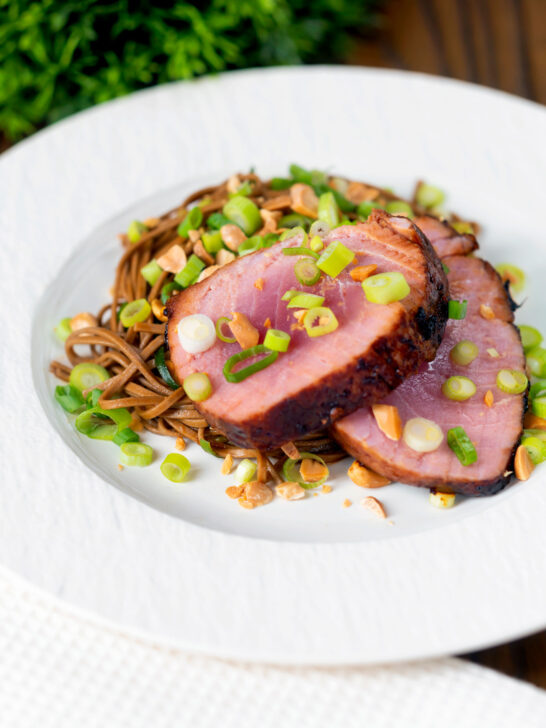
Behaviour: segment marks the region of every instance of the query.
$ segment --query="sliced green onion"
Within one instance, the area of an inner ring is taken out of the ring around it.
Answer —
[[[199,402],[208,399],[212,393],[212,385],[208,376],[206,373],[197,372],[191,374],[184,379],[182,385],[187,396],[193,401]]]
[[[191,254],[184,268],[175,276],[174,281],[184,289],[195,282],[199,276],[201,272],[205,267],[205,263],[198,257],[194,254]]]
[[[64,342],[72,332],[70,316],[61,320],[54,329],[54,331],[58,339],[62,342]]]
[[[542,441],[542,442],[546,443],[546,430],[535,428],[530,429],[525,429],[523,433],[525,437],[535,437]]]
[[[257,464],[248,459],[243,459],[236,468],[235,473],[235,484],[241,484],[249,482],[253,479],[257,470]]]
[[[324,460],[319,456],[313,453],[304,452],[300,452],[300,458],[296,460],[288,458],[283,465],[283,477],[286,482],[296,482],[306,489],[313,489],[325,483],[329,476],[329,472],[323,477],[317,481],[311,482],[306,482],[302,478],[298,464],[305,459],[315,460],[328,469]]]
[[[286,291],[281,298],[282,301],[289,301],[297,295],[298,295],[302,292],[300,291],[292,289]]]
[[[474,234],[474,229],[471,223],[466,221],[456,221],[449,224],[460,234]]]
[[[326,223],[331,228],[336,228],[339,224],[340,218],[339,209],[337,205],[336,200],[332,191],[322,193],[319,198],[317,215],[318,219]]]
[[[222,332],[222,328],[225,324],[229,325],[231,319],[227,317],[220,317],[217,321],[215,326],[216,332],[217,337],[222,341],[226,343],[236,343],[236,337],[229,337],[225,336]]]
[[[318,252],[322,251],[324,247],[324,243],[321,237],[317,235],[314,235],[311,240],[309,244],[311,250],[315,251],[313,252]]]
[[[443,269],[445,274],[448,275],[450,272],[450,270],[448,266],[444,263],[442,263],[442,267]]]
[[[66,385],[62,386],[60,385],[55,388],[55,394],[54,392],[55,399],[61,406],[64,410],[70,413],[73,413],[82,408],[85,404],[81,391],[70,385]]]
[[[479,353],[479,348],[475,343],[469,340],[462,340],[455,345],[450,351],[450,357],[455,364],[462,366],[466,366],[476,359]]]
[[[318,236],[318,237],[322,238],[326,236],[330,233],[330,226],[324,222],[320,220],[315,220],[311,225],[309,231],[309,235],[312,237]]]
[[[305,233],[305,228],[311,224],[311,219],[306,216],[302,215],[298,213],[291,213],[284,216],[279,220],[278,224],[278,228],[288,228],[294,230],[298,230],[301,228]]]
[[[373,209],[383,209],[383,206],[379,203],[372,200],[365,200],[360,203],[357,208],[357,212],[359,216],[365,220],[367,220]]]
[[[182,287],[173,281],[164,285],[161,290],[161,296],[160,294],[161,301],[165,306],[174,291],[178,291],[182,290]]]
[[[546,396],[546,380],[539,380],[530,386],[529,397],[532,401],[535,397],[539,397]]]
[[[465,318],[467,309],[467,300],[459,301],[453,300],[449,300],[448,305],[448,318],[457,320],[461,320]]]
[[[546,396],[536,396],[532,401],[531,406],[533,414],[542,419],[546,419]]]
[[[129,240],[133,245],[139,242],[141,238],[143,233],[147,232],[148,228],[141,222],[136,220],[130,223],[127,232],[127,236]]]
[[[206,251],[213,255],[220,251],[223,247],[223,244],[221,234],[218,230],[213,232],[205,232],[201,235],[201,239]]]
[[[280,235],[276,233],[267,233],[263,238],[261,247],[268,248],[280,240]]]
[[[228,358],[224,365],[223,369],[224,377],[228,382],[237,383],[242,381],[253,374],[264,369],[274,363],[278,356],[278,351],[271,351],[262,344],[244,350]],[[236,365],[245,360],[263,354],[267,354],[264,357],[241,369],[234,371],[233,370]]]
[[[77,416],[75,423],[76,429],[81,433],[92,439],[109,440],[113,440],[116,433],[128,427],[132,418],[131,414],[127,409],[123,408],[105,410],[98,406],[86,410]]]
[[[89,391],[86,396],[86,408],[89,409],[98,406],[98,402],[102,394],[102,390],[96,388]]]
[[[161,472],[167,480],[176,483],[182,482],[190,470],[191,466],[188,458],[181,454],[177,453],[171,453],[165,457],[160,467]]]
[[[463,466],[468,466],[476,462],[478,458],[476,450],[470,439],[463,428],[458,426],[447,431],[447,444],[455,454]]]
[[[127,442],[140,442],[140,436],[134,431],[128,427],[118,431],[113,438],[113,443],[119,446]]]
[[[309,337],[319,337],[330,333],[337,329],[339,324],[332,310],[326,307],[316,307],[308,310],[303,319],[303,323]],[[314,325],[318,321],[318,325]]]
[[[370,276],[361,283],[362,287],[368,301],[379,304],[389,304],[404,299],[410,292],[410,288],[403,274],[395,271],[378,274]]]
[[[165,347],[161,346],[155,354],[155,366],[157,369],[159,374],[163,380],[170,388],[174,390],[178,389],[180,385],[173,378],[166,364]]]
[[[305,246],[308,240],[308,235],[303,227],[298,226],[285,230],[280,236],[280,241],[290,240],[301,235],[302,237],[302,245]]]
[[[442,392],[448,399],[456,401],[464,401],[475,395],[476,391],[476,386],[472,380],[463,376],[452,376],[445,381],[442,386]]]
[[[295,182],[301,182],[313,186],[315,185],[326,184],[328,180],[326,173],[318,170],[311,170],[309,171],[296,164],[290,164],[289,171],[292,177]]]
[[[132,326],[136,323],[145,321],[151,313],[151,307],[149,303],[146,299],[142,298],[128,303],[123,308],[120,313],[120,321],[125,328],[128,328]]]
[[[526,325],[519,325],[519,330],[523,347],[526,352],[531,349],[535,348],[541,344],[543,337],[539,330],[533,327]]]
[[[526,352],[526,359],[529,370],[534,377],[546,377],[546,349],[542,347],[535,347]]]
[[[355,258],[354,252],[348,248],[339,241],[335,241],[328,245],[319,258],[317,264],[319,268],[326,274],[333,278],[337,277]]]
[[[286,352],[289,346],[291,338],[289,334],[281,330],[273,329],[268,329],[265,336],[263,344],[265,347],[274,351]]]
[[[69,380],[70,385],[81,392],[94,387],[110,378],[108,371],[103,367],[97,364],[90,362],[82,362],[74,366],[70,373]]]
[[[256,230],[262,226],[262,221],[259,210],[255,203],[251,200],[244,196],[237,195],[227,201],[224,206],[222,212],[231,222],[236,224],[244,231],[247,236],[251,236]]]
[[[254,252],[261,248],[263,243],[263,239],[261,235],[256,235],[248,238],[241,243],[238,248],[237,252],[239,256],[243,256]]]
[[[146,467],[152,463],[153,457],[153,450],[151,446],[140,442],[126,442],[120,446],[120,463],[126,466]]]
[[[270,180],[269,185],[271,189],[276,190],[283,190],[288,189],[293,185],[293,180],[288,178],[275,177]]]
[[[418,185],[415,198],[417,204],[428,209],[432,208],[436,208],[442,205],[445,200],[445,194],[439,187],[424,183]]]
[[[152,286],[156,283],[162,273],[162,269],[159,265],[155,259],[154,259],[140,269],[140,272],[144,279]]]
[[[294,256],[299,255],[311,257],[316,260],[320,259],[319,258],[319,254],[315,252],[309,248],[300,246],[298,247],[289,247],[282,250],[283,254],[289,256]]]
[[[241,183],[235,192],[229,194],[230,198],[237,196],[237,195],[248,196],[252,193],[252,186],[251,181],[247,179]]]
[[[199,444],[204,451],[211,455],[216,456],[214,457],[219,457],[215,451],[213,449],[211,445],[205,438],[199,440]]]
[[[417,452],[431,452],[437,450],[443,441],[444,435],[442,430],[436,422],[420,417],[415,417],[406,421],[403,430],[403,440],[407,446]]]
[[[524,289],[526,276],[524,272],[517,266],[507,263],[502,263],[494,266],[504,282],[509,282],[510,290],[514,293],[519,293]]]
[[[320,278],[321,272],[314,261],[309,259],[304,259],[302,258],[295,263],[294,270],[295,276],[301,284],[308,286],[316,284]]]
[[[223,225],[233,223],[226,216],[219,212],[213,212],[208,216],[207,220],[207,224],[210,229],[219,231]]]
[[[502,369],[498,372],[496,379],[496,384],[498,388],[507,393],[512,394],[519,394],[525,391],[528,385],[528,379],[524,372],[518,370]]]
[[[410,205],[406,202],[401,200],[389,201],[385,206],[385,210],[390,214],[395,215],[401,215],[405,216],[409,218],[413,218],[414,214],[412,209]]]
[[[534,465],[538,465],[546,460],[546,443],[534,436],[526,436],[522,439],[521,443],[527,450],[530,458]]]
[[[180,237],[187,238],[190,230],[197,230],[201,224],[203,217],[202,209],[198,206],[195,206],[187,213],[182,222],[178,227],[177,232]]]
[[[291,298],[287,306],[289,308],[309,309],[322,306],[325,297],[314,294],[306,293],[299,293],[292,298]]]

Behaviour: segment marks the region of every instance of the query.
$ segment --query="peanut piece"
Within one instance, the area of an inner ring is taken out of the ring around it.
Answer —
[[[305,489],[298,483],[292,482],[285,482],[280,484],[275,487],[275,492],[281,497],[286,500],[296,500],[301,499],[305,497],[306,493]]]
[[[232,251],[237,251],[242,242],[244,242],[247,238],[244,232],[236,224],[226,224],[221,227],[220,231],[222,239],[226,246]]]
[[[228,325],[237,341],[241,347],[241,349],[246,349],[257,345],[259,341],[259,333],[258,331],[244,314],[237,312],[232,312],[232,319]]]
[[[388,478],[384,477],[373,471],[366,468],[357,461],[355,460],[348,470],[348,475],[353,482],[360,487],[373,488],[382,487],[389,484],[391,482]]]
[[[179,273],[185,266],[187,262],[186,254],[181,245],[175,244],[165,253],[157,258],[156,261],[163,270],[175,274]]]
[[[517,448],[514,463],[515,474],[519,481],[524,481],[528,479],[533,471],[535,466],[531,460],[527,450],[525,446],[521,445]]]
[[[385,509],[383,505],[379,500],[372,496],[368,496],[361,501],[361,505],[372,513],[379,518],[384,519],[386,518],[386,513]]]
[[[350,270],[350,274],[353,280],[360,282],[364,281],[367,278],[374,273],[378,265],[372,264],[365,266],[358,266]]]
[[[72,332],[81,329],[89,327],[97,326],[98,322],[96,318],[93,314],[86,312],[82,312],[71,318],[70,323],[71,328]]]
[[[402,435],[402,424],[397,407],[391,405],[381,404],[375,404],[371,406],[373,414],[379,429],[384,433],[386,437],[394,441],[398,441]]]
[[[317,218],[318,210],[318,198],[311,186],[301,183],[295,183],[290,189],[291,208],[297,213],[313,218]]]

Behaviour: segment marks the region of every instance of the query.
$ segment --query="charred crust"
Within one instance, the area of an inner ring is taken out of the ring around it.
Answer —
[[[517,304],[512,297],[510,290],[510,286],[509,281],[504,281],[503,286],[505,290],[506,295],[510,309],[513,312],[520,308],[522,304]]]

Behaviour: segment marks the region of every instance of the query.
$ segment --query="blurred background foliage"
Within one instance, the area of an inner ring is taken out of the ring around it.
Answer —
[[[351,32],[374,27],[381,0],[211,0],[203,2],[120,0],[105,2],[90,0],[0,0],[0,135],[9,143],[76,111],[148,86],[236,68],[261,66],[336,61],[347,53]]]

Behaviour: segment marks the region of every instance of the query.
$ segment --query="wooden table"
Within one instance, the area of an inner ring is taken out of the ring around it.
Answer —
[[[354,48],[347,59],[350,64],[413,70],[461,79],[501,89],[546,104],[546,0],[389,0],[381,17],[381,28],[368,37],[357,37]],[[464,656],[473,661],[546,688],[546,631],[517,641]]]

